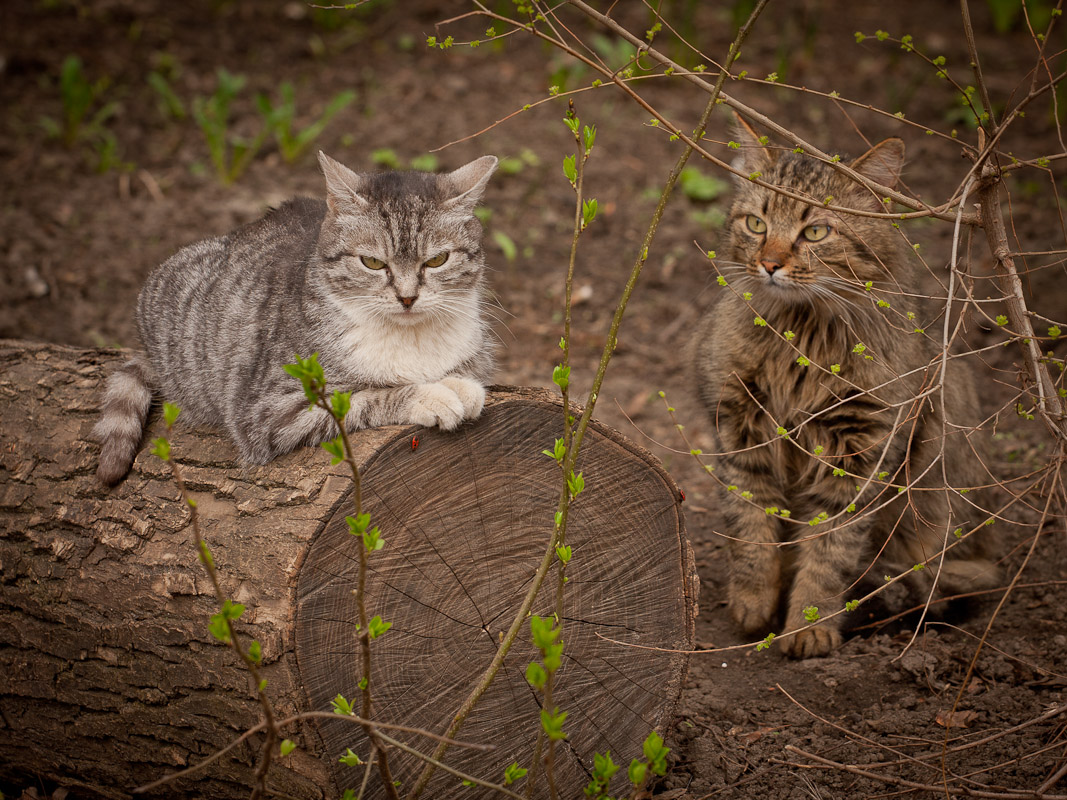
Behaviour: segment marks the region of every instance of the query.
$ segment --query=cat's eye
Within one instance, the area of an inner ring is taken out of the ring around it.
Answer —
[[[760,218],[754,215],[746,215],[746,224],[748,229],[752,232],[758,234],[766,233],[767,229],[766,222]]]
[[[828,225],[821,224],[810,225],[803,229],[802,235],[808,242],[817,242],[826,238],[829,234],[831,229]]]
[[[381,270],[387,266],[385,262],[379,259],[365,255],[360,257],[362,264],[372,270]]]
[[[447,251],[436,254],[422,264],[426,267],[433,268],[442,266],[449,258],[449,254]]]

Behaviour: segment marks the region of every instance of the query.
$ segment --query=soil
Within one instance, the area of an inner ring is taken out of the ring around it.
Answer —
[[[5,0],[0,18],[0,335],[84,346],[138,346],[132,317],[137,293],[147,273],[184,243],[229,230],[293,194],[322,194],[314,151],[319,148],[357,169],[373,169],[371,153],[389,147],[403,165],[434,150],[442,170],[487,153],[513,159],[494,178],[485,200],[501,350],[498,381],[552,387],[575,202],[559,165],[574,145],[562,121],[566,100],[543,102],[550,84],[588,85],[593,76],[526,35],[445,51],[425,46],[426,36],[484,37],[485,20],[464,20],[438,30],[436,23],[470,10],[464,3],[373,2],[353,11],[322,11],[297,2],[118,0]],[[685,353],[695,323],[720,290],[703,252],[721,245],[721,221],[731,197],[727,186],[707,201],[678,192],[668,208],[630,305],[596,415],[656,453],[687,495],[687,522],[702,580],[701,613],[681,718],[671,738],[672,769],[656,789],[659,798],[837,798],[948,794],[945,786],[965,786],[993,797],[1043,786],[1047,796],[1067,796],[1067,778],[1047,783],[1065,761],[1067,695],[1067,551],[1063,516],[1052,516],[1034,539],[1047,496],[1034,491],[993,527],[1013,591],[991,593],[940,619],[892,618],[894,609],[860,610],[857,631],[830,657],[799,662],[748,646],[730,622],[723,600],[727,561],[717,489],[688,454],[690,446],[708,448],[710,424],[695,400]],[[856,41],[853,31],[911,33],[923,53],[945,56],[954,77],[972,83],[957,4],[946,2],[871,4],[810,0],[772,5],[745,46],[740,68],[905,114],[919,126],[766,83],[730,84],[737,96],[826,149],[859,152],[886,135],[901,135],[908,148],[907,190],[937,203],[950,195],[969,165],[958,141],[924,134],[924,125],[976,142],[956,97],[930,66],[892,42]],[[599,132],[585,183],[600,213],[581,240],[575,278],[573,381],[579,398],[589,387],[615,305],[641,243],[663,181],[680,149],[618,90],[607,87],[573,96],[579,116]],[[251,137],[260,122],[251,96],[293,82],[299,126],[309,124],[342,89],[358,94],[292,164],[270,139],[232,185],[216,178],[201,131],[191,117],[169,117],[147,79],[153,71],[165,76],[189,112],[192,98],[214,92],[218,67],[248,78],[233,104],[233,131]],[[1015,346],[990,350],[979,363],[992,446],[991,469],[1004,480],[1047,464],[1052,447],[1041,424],[1015,414],[1020,354]],[[1054,162],[1050,171],[1023,170],[1010,179],[1011,230],[1021,251],[1064,248],[1064,222],[1057,208],[1064,178]],[[977,39],[997,105],[1027,92],[1036,48],[1021,19],[1006,33],[995,29],[988,2],[972,8]],[[44,120],[62,120],[59,74],[68,55],[80,56],[88,80],[102,84],[88,116],[113,101],[114,113],[64,146]],[[745,2],[664,3],[709,59],[725,54]],[[1023,157],[1064,152],[1050,105],[1043,101],[1000,146]],[[677,79],[638,84],[653,106],[691,129],[706,98]],[[1062,264],[1027,275],[1030,309],[1061,321],[1067,308],[1067,282]],[[907,226],[936,275],[945,275],[952,225],[926,221]],[[967,246],[977,297],[996,296],[988,250],[980,233]],[[648,10],[624,1],[613,12],[635,32],[649,27]],[[715,114],[708,133],[715,151],[726,155],[727,114]],[[1004,338],[994,325],[970,324],[971,345],[987,346]],[[572,30],[588,42],[602,31],[572,16]],[[99,159],[111,135],[117,144],[108,161]],[[727,179],[706,163],[703,174]],[[1061,29],[1048,51],[1063,47]]]

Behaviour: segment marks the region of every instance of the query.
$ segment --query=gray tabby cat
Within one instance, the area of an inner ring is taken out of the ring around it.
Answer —
[[[417,424],[450,430],[481,413],[493,359],[488,322],[481,312],[486,296],[481,225],[472,213],[498,160],[487,155],[443,176],[413,172],[358,174],[320,152],[319,158],[326,180],[326,200],[295,199],[231,234],[186,246],[152,273],[138,298],[137,323],[146,354],[135,357],[109,379],[95,433],[102,445],[97,475],[106,486],[125,476],[139,447],[152,398],[157,393],[182,408],[184,421],[220,425],[231,436],[242,458],[255,464],[334,436],[333,421],[321,408],[310,412],[300,384],[281,369],[297,355],[317,354],[331,385],[355,392],[346,422],[350,430],[387,424]]]
[[[987,484],[979,438],[967,432],[979,419],[971,373],[961,360],[949,360],[942,406],[940,393],[917,400],[939,377],[941,348],[899,309],[914,308],[919,281],[909,249],[887,220],[829,212],[824,200],[858,210],[881,211],[885,207],[870,190],[810,156],[763,146],[757,133],[739,118],[736,135],[742,146],[739,169],[813,199],[813,206],[741,179],[728,222],[728,261],[718,261],[731,286],[702,321],[695,343],[700,397],[712,419],[720,465],[717,474],[729,490],[722,492],[732,560],[727,600],[733,617],[746,633],[763,633],[775,626],[780,597],[788,588],[784,620],[786,631],[806,626],[813,606],[824,616],[843,607],[853,584],[877,557],[876,575],[902,572],[940,552],[958,526],[966,531],[986,517],[966,496],[946,487],[944,474],[955,488]],[[938,586],[947,593],[992,587],[998,575],[977,537],[969,537],[946,554]],[[903,141],[888,138],[849,164],[859,174],[889,187],[896,184],[904,159]],[[800,658],[827,654],[842,642],[838,617],[780,641],[787,653]],[[928,590],[938,559],[917,573]],[[836,517],[809,527],[822,514]]]

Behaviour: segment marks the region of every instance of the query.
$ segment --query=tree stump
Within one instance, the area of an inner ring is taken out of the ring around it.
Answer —
[[[165,464],[144,450],[126,481],[106,492],[94,480],[96,445],[89,440],[102,380],[123,354],[8,341],[0,344],[0,779],[18,785],[39,779],[77,790],[77,795],[127,798],[133,788],[203,760],[260,721],[249,677],[231,652],[207,632],[217,602],[193,548],[189,517]],[[546,392],[495,387],[482,418],[452,433],[398,426],[363,431],[353,438],[363,476],[364,506],[387,543],[371,559],[366,606],[394,626],[372,644],[374,718],[442,732],[497,650],[543,555],[560,490],[559,467],[543,454],[563,427],[563,406]],[[697,583],[676,487],[649,454],[608,428],[592,425],[579,458],[587,487],[571,509],[568,540],[574,551],[564,596],[564,662],[556,681],[556,705],[569,712],[557,768],[561,797],[579,797],[595,752],[610,750],[617,762],[627,763],[651,729],[667,734],[686,673],[688,655],[622,646],[610,640],[685,652],[692,647]],[[359,551],[344,519],[351,512],[351,479],[318,448],[308,448],[255,468],[238,462],[231,444],[212,430],[184,430],[179,423],[171,445],[197,503],[202,528],[230,597],[248,607],[237,630],[261,643],[269,694],[280,717],[326,709],[338,693],[355,700],[359,675],[353,594]],[[512,760],[529,767],[538,726],[538,698],[523,676],[535,653],[526,627],[497,677],[458,736],[497,747],[489,754],[452,748],[447,764],[498,783]],[[364,774],[336,761],[348,749],[367,755],[362,729],[338,719],[310,719],[285,730],[299,749],[272,764],[267,783],[276,794],[299,798],[337,797]],[[255,735],[206,769],[155,791],[154,796],[245,797],[252,783],[261,740]],[[422,764],[395,749],[389,754],[395,777],[410,788]],[[460,791],[458,779],[439,770],[423,796],[444,798]],[[539,593],[533,613],[551,614],[556,605],[554,571]],[[406,742],[430,753],[433,742],[406,734]],[[462,789],[465,797],[491,796],[479,790]],[[162,422],[156,419],[148,435],[161,435]]]

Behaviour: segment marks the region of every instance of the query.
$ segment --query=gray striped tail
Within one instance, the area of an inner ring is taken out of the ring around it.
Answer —
[[[152,399],[152,392],[149,377],[149,365],[143,356],[137,356],[122,367],[108,379],[101,407],[101,417],[94,429],[94,436],[101,444],[97,476],[103,485],[110,486],[116,484],[127,474],[139,449]]]

